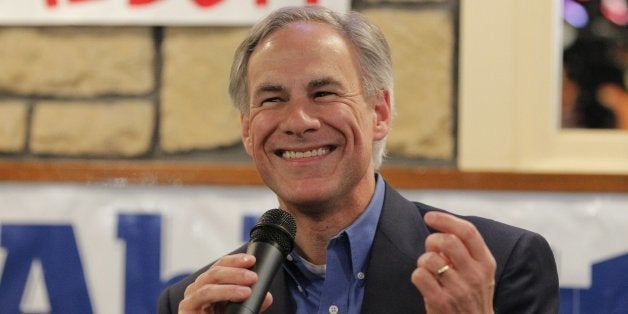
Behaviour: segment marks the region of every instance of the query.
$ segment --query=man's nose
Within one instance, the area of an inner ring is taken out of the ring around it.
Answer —
[[[316,131],[320,126],[320,120],[316,117],[314,105],[307,101],[294,99],[294,101],[290,101],[285,108],[286,112],[281,123],[282,131],[289,135],[295,135],[302,138],[306,133]]]

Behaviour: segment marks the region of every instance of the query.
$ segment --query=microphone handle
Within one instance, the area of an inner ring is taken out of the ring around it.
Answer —
[[[285,257],[275,245],[264,242],[251,242],[247,248],[247,253],[256,256],[256,263],[251,269],[258,274],[258,280],[255,284],[251,286],[252,292],[249,298],[241,302],[229,302],[225,308],[225,314],[258,314],[266,294],[277,272],[282,264]]]

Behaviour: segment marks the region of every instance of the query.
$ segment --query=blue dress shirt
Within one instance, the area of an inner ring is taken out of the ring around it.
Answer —
[[[367,261],[383,205],[385,190],[385,185],[382,177],[376,174],[376,186],[372,199],[364,212],[353,224],[333,237],[328,244],[326,258],[326,265],[313,265],[302,258],[293,250],[287,258],[284,268],[292,279],[289,284],[289,289],[296,305],[297,313],[309,314],[314,313],[324,314],[359,313],[364,295]]]

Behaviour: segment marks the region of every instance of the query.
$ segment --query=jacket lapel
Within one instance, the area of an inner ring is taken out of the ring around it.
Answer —
[[[273,303],[269,309],[264,313],[271,314],[275,314],[296,313],[296,306],[293,300],[289,290],[289,283],[286,281],[289,280],[289,276],[286,275],[286,271],[282,268],[277,274],[269,290],[273,296]]]
[[[362,308],[362,313],[424,313],[425,309],[422,297],[417,289],[410,281],[410,277],[416,266],[417,259],[425,250],[424,242],[429,233],[417,206],[405,199],[390,186],[386,184],[386,190],[384,204],[371,251],[367,272],[365,292]]]

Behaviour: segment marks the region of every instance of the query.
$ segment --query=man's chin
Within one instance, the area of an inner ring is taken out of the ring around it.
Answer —
[[[309,214],[315,214],[319,212],[324,210],[331,197],[323,193],[312,193],[312,191],[304,191],[308,193],[294,193],[299,191],[292,191],[288,193],[278,193],[281,202],[287,206]]]

